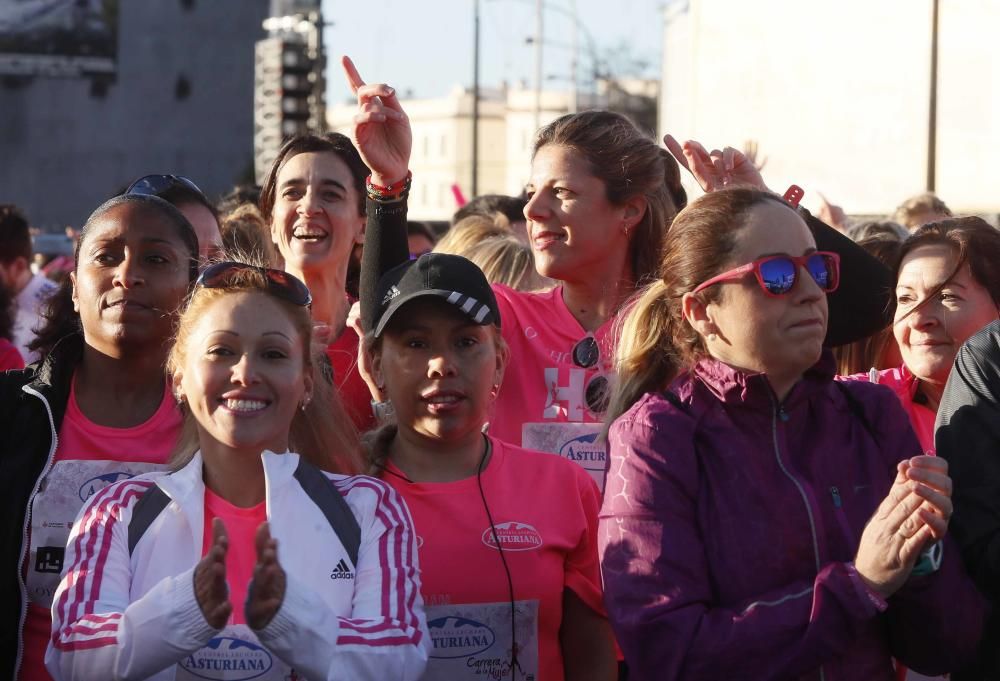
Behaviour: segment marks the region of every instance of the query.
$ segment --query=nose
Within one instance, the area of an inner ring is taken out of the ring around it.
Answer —
[[[551,213],[544,199],[544,192],[540,191],[535,191],[527,202],[523,210],[523,214],[528,222],[539,222],[548,217]]]
[[[814,303],[824,296],[825,292],[819,286],[807,268],[803,264],[799,269],[794,288],[795,298],[797,303]]]
[[[929,329],[940,324],[941,320],[940,308],[936,299],[919,302],[909,313],[906,319],[911,329],[924,330]]]
[[[428,361],[428,378],[440,378],[457,375],[457,369],[454,360],[453,353],[449,350],[434,352]]]
[[[318,210],[317,194],[313,191],[311,187],[307,187],[301,197],[297,202],[296,209],[299,214],[305,216],[315,214]]]
[[[130,253],[126,253],[114,271],[113,280],[112,285],[128,289],[132,288],[137,285],[143,285],[145,282],[144,274],[137,258],[133,257]]]
[[[231,381],[235,384],[245,386],[252,385],[258,382],[256,371],[255,363],[250,353],[244,353],[232,368],[231,373]]]

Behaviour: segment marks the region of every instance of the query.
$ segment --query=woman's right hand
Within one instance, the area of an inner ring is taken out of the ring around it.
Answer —
[[[225,626],[232,611],[232,605],[229,600],[229,592],[226,580],[226,567],[225,562],[228,545],[228,538],[223,521],[215,517],[212,524],[212,546],[195,568],[194,577],[194,591],[198,603],[207,623],[216,630]]]
[[[922,551],[932,542],[944,537],[951,514],[951,482],[947,474],[947,462],[936,457],[923,456],[899,463],[897,476],[889,492],[874,514],[863,532],[854,565],[865,584],[886,599],[895,593],[907,580]]]
[[[386,187],[402,180],[407,175],[412,144],[412,136],[409,121],[396,96],[394,89],[385,84],[366,85],[350,58],[344,55],[342,64],[349,87],[358,99],[358,112],[355,116],[352,137],[354,143],[372,174],[372,183]]]

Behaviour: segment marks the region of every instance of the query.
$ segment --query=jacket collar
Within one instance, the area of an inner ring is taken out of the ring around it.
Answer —
[[[199,449],[193,456],[190,462],[176,472],[158,479],[157,482],[166,494],[183,507],[185,501],[189,500],[200,505],[204,494],[203,458]],[[261,455],[265,476],[268,502],[270,502],[271,491],[283,487],[293,476],[299,461],[299,455],[291,452],[278,454],[266,449]]]
[[[750,372],[736,368],[714,358],[706,357],[697,361],[691,370],[691,378],[705,387],[711,394],[724,403],[734,405],[740,404],[754,408],[772,407],[776,402],[776,396],[767,379],[766,374]],[[785,399],[784,405],[791,407],[807,399],[832,381],[835,375],[836,365],[832,353],[825,348],[818,362],[807,370]]]

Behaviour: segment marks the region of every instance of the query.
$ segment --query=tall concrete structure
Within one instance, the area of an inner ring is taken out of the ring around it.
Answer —
[[[819,190],[853,214],[890,213],[904,198],[924,190],[927,173],[933,0],[843,0],[833,3],[803,3],[796,0],[758,0],[752,3],[727,0],[676,0],[665,7],[660,132],[700,140],[713,147],[738,146],[753,138],[766,159],[765,177],[778,192],[793,182],[807,190],[803,205],[816,208]],[[936,191],[955,211],[1000,213],[1000,197],[993,168],[1000,153],[1000,55],[994,47],[996,27],[1000,25],[1000,4],[992,0],[939,0]]]
[[[253,152],[254,42],[265,35],[261,24],[268,14],[267,0],[186,0],[169,2],[119,2],[117,73],[112,82],[84,78],[0,77],[0,201],[21,205],[35,226],[80,225],[95,207],[136,177],[151,173],[175,173],[191,178],[212,198],[228,191],[252,171]]]

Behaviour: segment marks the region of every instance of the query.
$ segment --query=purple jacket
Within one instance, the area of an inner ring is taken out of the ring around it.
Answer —
[[[647,394],[611,425],[611,461],[601,518],[600,543],[608,613],[634,678],[641,680],[725,681],[751,680],[891,681],[893,656],[917,671],[935,675],[958,667],[973,656],[981,633],[986,608],[947,538],[941,568],[928,576],[913,576],[887,603],[866,588],[852,565],[864,525],[892,486],[896,462],[922,452],[895,395],[883,386],[857,381],[834,384],[832,359],[827,355],[800,381],[780,405],[764,376],[742,373],[718,361],[704,360],[672,386],[675,403],[660,394]]]

